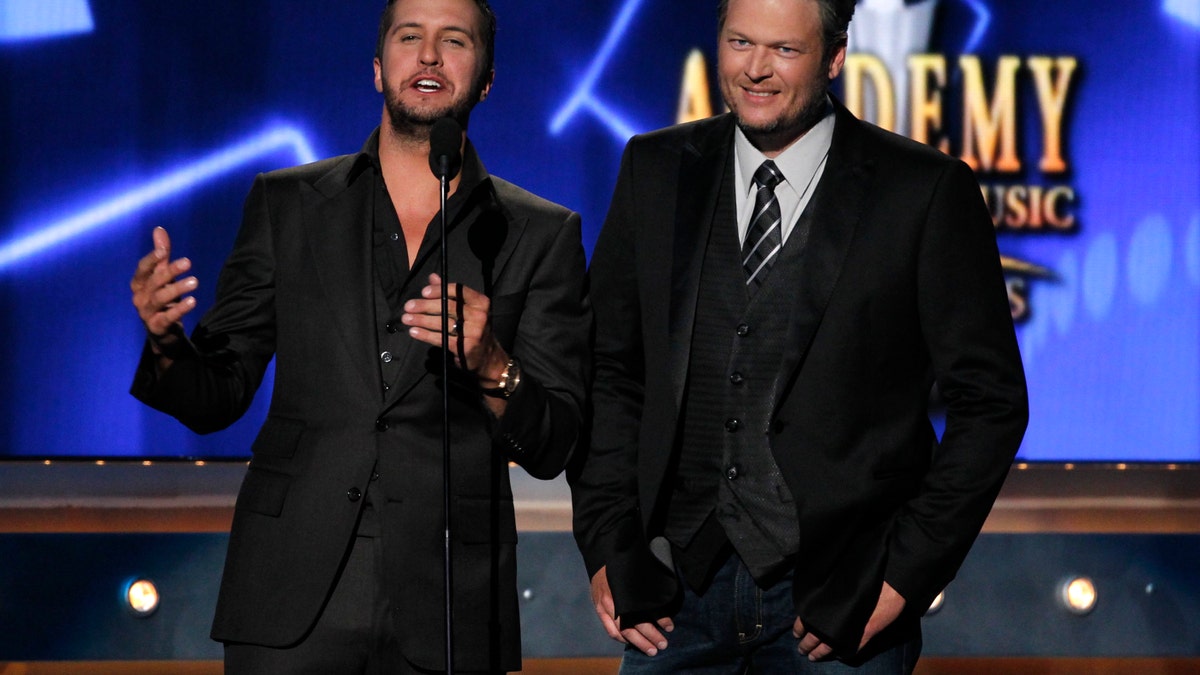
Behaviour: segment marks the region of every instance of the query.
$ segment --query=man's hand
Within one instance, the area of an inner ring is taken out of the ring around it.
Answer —
[[[132,301],[151,338],[151,345],[155,353],[161,354],[160,346],[173,344],[182,334],[182,317],[196,307],[195,298],[187,294],[194,292],[198,285],[197,277],[175,278],[191,269],[191,262],[186,258],[170,260],[171,243],[167,231],[157,226],[153,231],[154,250],[139,261],[131,281]]]
[[[674,624],[668,616],[653,622],[640,623],[630,628],[621,628],[620,621],[615,614],[615,608],[607,578],[606,567],[602,567],[591,579],[591,596],[597,615],[610,638],[622,643],[630,644],[649,656],[655,655],[668,644],[663,632],[670,632],[674,630]]]
[[[866,625],[859,647],[860,650],[875,636],[899,617],[907,601],[885,581],[882,586],[880,596],[876,606]],[[832,655],[832,647],[822,642],[820,638],[806,630],[801,619],[797,618],[794,623],[793,635],[800,640],[799,649],[800,653],[808,656],[810,661],[818,661]]]
[[[484,388],[497,387],[509,357],[493,336],[490,321],[490,299],[481,293],[456,283],[449,283],[447,287],[449,338],[449,348],[458,367],[475,373]],[[409,335],[419,341],[438,347],[442,344],[441,280],[438,274],[429,274],[429,284],[421,290],[421,299],[411,300],[405,304],[402,322],[409,327]]]

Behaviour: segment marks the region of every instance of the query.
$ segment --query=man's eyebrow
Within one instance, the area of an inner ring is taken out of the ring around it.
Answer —
[[[413,29],[411,28],[424,29],[428,27],[418,22],[399,22],[393,25],[392,31],[403,29]],[[469,29],[453,25],[441,27],[439,30],[443,32],[447,31],[461,33],[473,38],[473,32]]]

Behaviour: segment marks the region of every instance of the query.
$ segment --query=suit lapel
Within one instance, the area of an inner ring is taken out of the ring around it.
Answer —
[[[682,150],[677,187],[678,192],[675,213],[668,336],[669,370],[671,374],[675,404],[680,406],[686,381],[703,258],[725,172],[730,169],[733,127],[733,116],[726,114],[710,125],[698,125],[696,134]]]
[[[857,120],[843,107],[835,102],[837,118],[827,166],[808,208],[811,212],[811,230],[808,241],[799,261],[800,268],[797,286],[797,302],[793,309],[782,361],[772,392],[772,414],[777,410],[804,359],[842,271],[849,248],[854,239],[874,170],[873,163],[864,155]]]
[[[353,155],[311,185],[301,186],[305,229],[319,280],[329,300],[337,327],[358,370],[365,383],[377,391],[380,385],[378,372],[373,357],[375,339],[371,253],[370,228],[362,225],[372,223],[372,181],[358,178],[348,184],[349,171],[355,165]]]

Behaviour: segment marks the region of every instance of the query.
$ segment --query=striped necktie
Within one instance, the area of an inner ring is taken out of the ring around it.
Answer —
[[[757,187],[754,209],[742,248],[743,267],[747,279],[746,283],[750,290],[757,290],[763,283],[772,263],[782,247],[782,234],[781,211],[774,189],[784,178],[772,160],[767,160],[758,169],[752,178]]]

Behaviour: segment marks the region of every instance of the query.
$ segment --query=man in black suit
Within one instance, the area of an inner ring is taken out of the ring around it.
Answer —
[[[596,324],[593,440],[586,461],[572,478],[576,535],[591,579],[594,606],[609,636],[626,644],[622,672],[833,672],[910,673],[920,649],[919,617],[955,574],[986,518],[1020,443],[1028,417],[1025,384],[990,218],[969,167],[932,149],[858,121],[827,93],[842,68],[854,0],[722,0],[717,61],[721,92],[732,113],[639,136],[628,142],[609,213],[595,249],[590,272]],[[927,411],[934,384],[947,409],[944,435],[937,439]]]
[[[538,479],[559,475],[577,445],[589,368],[587,346],[590,329],[578,215],[488,174],[464,134],[462,172],[449,184],[448,217],[450,382],[441,381],[442,325],[439,262],[439,182],[429,169],[430,130],[434,120],[451,115],[466,129],[470,112],[491,89],[495,17],[485,0],[391,0],[382,15],[375,65],[375,87],[385,96],[382,123],[359,153],[261,175],[249,194],[238,239],[218,281],[216,300],[189,339],[182,334],[181,317],[195,307],[188,259],[172,260],[166,231],[154,230],[154,250],[140,262],[132,282],[133,300],[150,335],[132,389],[138,398],[202,433],[222,429],[244,414],[271,358],[276,363],[275,390],[237,501],[212,636],[225,644],[227,673],[358,672],[423,672],[444,670],[442,396],[447,388],[451,415],[451,494],[455,671],[493,673],[521,668],[515,580],[515,524],[508,464],[512,460]]]

